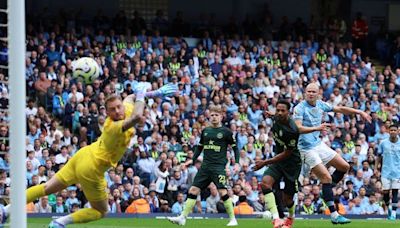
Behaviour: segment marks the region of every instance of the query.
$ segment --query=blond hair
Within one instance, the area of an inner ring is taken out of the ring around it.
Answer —
[[[105,107],[107,111],[108,105],[109,103],[114,101],[118,99],[120,99],[120,98],[119,96],[115,94],[112,94],[108,96],[105,100]]]
[[[217,105],[211,104],[209,107],[209,111],[212,112],[216,112],[220,114],[222,113],[222,109],[221,105]]]

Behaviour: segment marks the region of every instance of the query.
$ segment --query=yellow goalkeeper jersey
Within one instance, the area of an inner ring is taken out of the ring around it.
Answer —
[[[93,154],[95,159],[99,160],[103,163],[116,167],[117,164],[124,154],[135,131],[135,129],[131,128],[125,131],[122,131],[122,125],[125,120],[114,121],[108,117],[107,117],[104,124],[103,131],[101,135],[97,141],[89,146]],[[123,104],[125,108],[125,118],[129,118],[133,112],[134,104],[124,102]]]

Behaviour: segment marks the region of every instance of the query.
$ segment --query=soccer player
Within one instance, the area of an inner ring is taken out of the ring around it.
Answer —
[[[133,127],[137,123],[141,122],[145,105],[144,101],[145,97],[153,97],[158,96],[163,97],[175,94],[178,90],[177,86],[172,84],[168,84],[155,91],[145,92],[144,89],[138,89],[136,96],[136,101],[134,102],[134,95],[129,95],[122,102],[119,96],[113,95],[106,99],[105,105],[107,116],[102,134],[97,141],[80,149],[55,176],[46,183],[32,187],[26,190],[27,204],[40,197],[61,191],[71,185],[80,183],[84,193],[90,204],[91,208],[87,208],[81,209],[69,215],[64,216],[54,220],[49,224],[49,228],[64,228],[67,224],[76,223],[85,223],[100,219],[108,212],[108,196],[106,192],[107,186],[104,176],[104,174],[110,167],[115,166],[124,154],[132,136],[135,132]],[[0,211],[3,215],[8,216],[9,205]]]
[[[399,130],[397,125],[391,125],[389,128],[390,137],[384,140],[379,144],[378,151],[379,156],[375,167],[378,167],[378,164],[381,163],[381,175],[383,194],[383,198],[388,209],[388,220],[396,220],[396,214],[398,199],[398,191],[400,188],[400,142],[398,134]],[[389,197],[390,189],[392,192],[392,207],[390,207],[390,195]]]
[[[185,225],[187,217],[196,203],[197,195],[199,195],[201,189],[206,189],[212,181],[215,184],[224,203],[225,208],[229,216],[230,220],[227,226],[237,226],[238,224],[234,214],[233,205],[232,201],[227,193],[227,181],[225,168],[228,162],[227,157],[227,149],[230,144],[233,150],[234,150],[236,163],[234,167],[235,171],[239,169],[238,163],[239,159],[239,153],[235,143],[235,138],[231,130],[222,125],[222,109],[220,105],[213,105],[209,106],[211,127],[207,127],[202,131],[199,145],[196,146],[193,159],[186,162],[184,165],[188,165],[193,162],[194,163],[203,151],[203,162],[198,172],[195,177],[192,185],[189,190],[184,209],[180,216],[174,217],[169,217],[168,220],[175,224],[181,225]]]
[[[269,166],[267,170],[265,171],[261,186],[264,194],[264,197],[267,210],[271,212],[273,217],[273,222],[274,228],[287,227],[291,227],[294,221],[295,205],[293,198],[294,195],[297,191],[297,180],[301,171],[301,161],[299,152],[297,146],[299,135],[298,129],[295,123],[289,116],[290,105],[287,101],[281,100],[277,102],[275,115],[273,118],[273,125],[271,129],[276,145],[276,151],[277,155],[269,159],[257,161],[253,170],[258,170],[265,166]],[[289,211],[289,217],[283,222],[279,217],[278,211],[273,190],[274,182],[279,181],[283,178],[286,187],[283,190],[283,199]]]
[[[358,114],[364,119],[370,122],[371,118],[368,114],[362,111],[347,107],[341,106],[337,106],[333,107],[329,104],[320,100],[319,98],[319,87],[316,83],[311,83],[306,87],[305,96],[305,100],[299,103],[294,109],[294,119],[300,133],[298,147],[302,160],[307,167],[312,170],[320,180],[322,184],[322,195],[331,213],[331,220],[333,224],[343,224],[350,223],[350,220],[338,214],[338,213],[334,206],[334,200],[332,188],[334,184],[338,183],[349,169],[349,164],[338,154],[324,143],[320,140],[320,131],[330,127],[330,124],[326,123],[321,123],[324,112],[337,112],[349,115],[352,114]],[[337,168],[331,176],[326,166],[332,166]]]

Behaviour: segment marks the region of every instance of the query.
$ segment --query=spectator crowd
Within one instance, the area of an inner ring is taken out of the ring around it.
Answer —
[[[322,35],[308,27],[300,20],[293,24],[284,20],[279,28],[285,35],[272,40],[268,29],[271,22],[266,19],[262,34],[246,35],[246,23],[227,34],[204,30],[196,45],[191,47],[181,36],[164,36],[163,26],[166,20],[155,21],[151,30],[143,25],[139,14],[135,15],[136,30],[130,30],[119,13],[111,22],[97,16],[91,26],[67,23],[55,24],[49,29],[35,24],[27,24],[27,38],[26,77],[27,95],[26,120],[27,124],[26,151],[27,186],[33,186],[48,180],[81,148],[95,141],[101,134],[106,116],[104,104],[105,98],[111,94],[119,94],[122,98],[133,93],[138,86],[144,86],[150,90],[159,88],[168,82],[179,85],[179,94],[169,100],[147,99],[144,115],[145,124],[138,126],[125,155],[116,168],[109,169],[106,174],[109,194],[109,212],[114,213],[142,213],[165,212],[180,213],[188,190],[201,164],[201,158],[189,167],[180,165],[193,156],[193,149],[199,142],[202,129],[207,126],[209,104],[221,104],[224,111],[223,124],[234,132],[240,152],[240,171],[234,173],[232,163],[227,164],[228,192],[235,205],[235,213],[248,214],[265,211],[260,182],[266,167],[258,171],[252,171],[255,161],[274,157],[275,143],[270,132],[272,121],[264,111],[274,111],[278,99],[286,99],[294,106],[304,99],[304,87],[311,82],[319,84],[322,99],[333,105],[344,105],[371,113],[372,123],[363,122],[360,117],[329,113],[325,114],[325,121],[333,124],[332,129],[321,132],[323,141],[338,152],[352,166],[343,181],[334,187],[335,203],[341,214],[384,214],[386,210],[383,201],[377,150],[380,141],[388,137],[388,126],[400,121],[400,69],[388,65],[379,71],[361,47],[360,39],[354,44],[342,34],[350,32],[339,26]],[[37,213],[52,212],[56,213],[71,212],[88,205],[80,185],[76,184],[58,193],[41,198],[27,207],[28,212]],[[3,71],[0,75],[0,116],[1,120],[0,131],[0,195],[9,195],[9,173],[8,112],[8,98],[7,73]],[[296,197],[297,214],[318,214],[329,213],[321,196],[321,188],[315,174],[304,171],[300,179],[300,190]],[[101,67],[101,74],[92,84],[86,85],[72,78],[71,61],[82,56],[94,57]],[[194,210],[198,213],[222,213],[225,209],[215,186],[211,184],[208,189],[203,189]],[[232,152],[228,150],[229,161],[233,160]]]

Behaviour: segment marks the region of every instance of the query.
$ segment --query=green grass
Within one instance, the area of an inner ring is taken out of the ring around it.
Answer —
[[[125,218],[118,219],[114,218],[107,218],[98,221],[86,224],[77,224],[68,226],[68,228],[85,228],[83,227],[92,228],[109,228],[113,227],[118,228],[159,228],[180,227],[170,223],[164,219],[147,219]],[[336,227],[340,228],[344,227],[353,228],[365,228],[370,227],[391,228],[400,227],[400,220],[396,221],[397,222],[382,220],[353,220],[351,224],[345,225],[332,225],[329,220],[302,220],[300,219],[295,221],[294,228],[313,228]],[[227,219],[191,219],[186,222],[186,228],[205,228],[224,227],[228,221]],[[239,227],[254,228],[272,227],[271,220],[253,219],[238,219]],[[33,218],[28,220],[28,228],[46,228],[51,219],[43,218]]]

